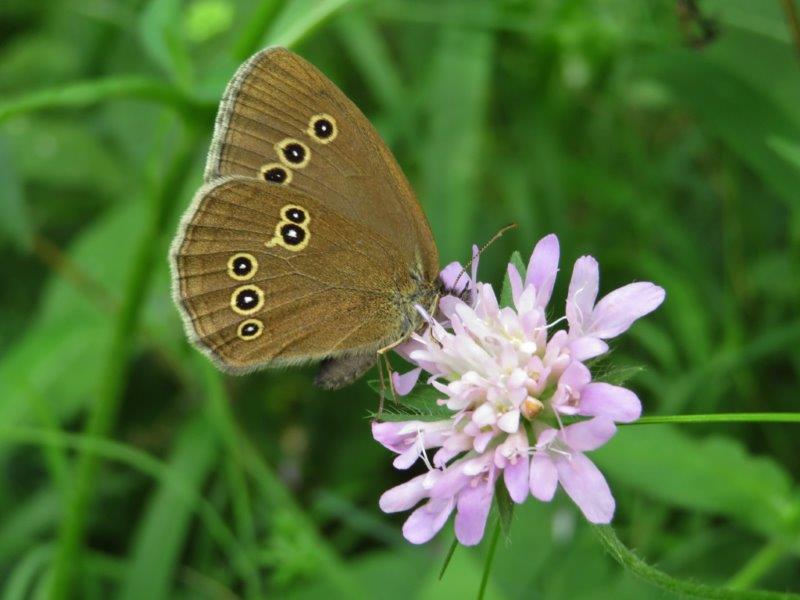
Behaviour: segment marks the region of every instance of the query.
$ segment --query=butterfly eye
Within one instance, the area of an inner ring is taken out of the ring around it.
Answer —
[[[307,131],[310,136],[320,143],[325,144],[329,143],[336,138],[338,131],[334,117],[327,114],[319,114],[313,116],[310,121]]]
[[[231,278],[238,281],[244,281],[252,278],[258,270],[258,263],[253,255],[246,253],[236,253],[228,260],[228,273]]]
[[[276,150],[282,162],[292,168],[302,168],[306,166],[310,160],[311,156],[309,147],[295,139],[288,138],[276,144]]]
[[[282,214],[283,218],[296,224],[302,224],[308,220],[307,214],[303,208],[295,205],[289,205],[282,210]]]
[[[262,290],[254,285],[246,285],[238,288],[234,291],[231,297],[231,308],[237,313],[243,315],[249,315],[255,313],[263,307],[264,303],[264,294]]]
[[[280,234],[284,243],[290,246],[297,246],[303,243],[306,237],[306,233],[304,229],[298,225],[293,223],[287,223],[280,227]]]
[[[261,167],[260,172],[263,179],[268,182],[284,185],[288,185],[292,179],[292,175],[291,171],[282,165],[275,163],[269,163]]]
[[[237,333],[240,338],[246,341],[249,341],[258,338],[263,332],[263,323],[258,319],[249,319],[242,322],[237,329]]]

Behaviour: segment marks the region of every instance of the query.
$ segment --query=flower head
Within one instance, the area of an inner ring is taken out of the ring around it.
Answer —
[[[429,541],[443,526],[454,510],[456,537],[465,546],[481,541],[497,483],[501,480],[513,502],[523,503],[530,495],[545,502],[552,499],[559,484],[592,523],[609,523],[616,505],[603,475],[584,453],[600,447],[616,433],[615,422],[635,421],[641,413],[641,402],[631,390],[593,380],[585,361],[609,350],[605,341],[627,330],[635,320],[654,310],[664,300],[664,289],[650,283],[634,283],[614,291],[596,303],[600,273],[593,257],[582,257],[575,263],[566,306],[566,317],[548,322],[546,312],[558,271],[559,247],[556,235],[546,236],[535,246],[524,279],[512,263],[507,268],[514,306],[501,307],[491,284],[476,282],[474,265],[471,279],[463,276],[456,294],[442,298],[437,316],[425,315],[430,326],[397,350],[417,367],[404,375],[393,374],[392,381],[398,394],[408,394],[424,370],[428,375],[427,383],[440,392],[439,404],[447,409],[443,419],[435,421],[374,422],[373,437],[397,455],[393,466],[404,470],[421,460],[427,471],[384,493],[379,505],[386,513],[415,509],[404,523],[403,535],[414,544]],[[453,286],[461,269],[450,264],[442,273],[443,280]],[[458,297],[469,286],[469,302]],[[564,426],[564,417],[577,421]],[[566,319],[567,329],[556,327]]]

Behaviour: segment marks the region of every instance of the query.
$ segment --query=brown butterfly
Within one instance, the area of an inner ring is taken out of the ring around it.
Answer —
[[[410,186],[391,153],[364,115],[335,85],[305,60],[283,48],[269,48],[252,57],[240,67],[226,89],[219,109],[202,185],[184,216],[170,252],[174,295],[190,339],[223,370],[236,373],[323,360],[316,382],[323,387],[337,388],[353,382],[375,364],[379,350],[399,343],[424,324],[416,305],[432,310],[440,292],[438,254],[428,222]]]

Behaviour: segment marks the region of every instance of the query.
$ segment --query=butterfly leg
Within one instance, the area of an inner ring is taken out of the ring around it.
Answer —
[[[380,359],[380,354],[377,363],[380,383],[379,404],[376,419],[378,422],[381,419],[384,406],[385,391],[386,387],[385,377],[383,369],[384,367],[383,363]],[[391,378],[390,381],[391,384]]]
[[[395,391],[394,383],[392,379],[392,368],[388,357],[385,353],[380,355],[382,358],[385,365],[389,383],[389,389],[393,400],[396,405],[399,401]]]

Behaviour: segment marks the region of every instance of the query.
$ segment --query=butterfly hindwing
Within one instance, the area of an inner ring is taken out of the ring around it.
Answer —
[[[176,300],[183,314],[190,337],[220,365],[230,371],[245,371],[267,365],[290,364],[356,352],[372,352],[401,333],[403,318],[392,295],[403,275],[402,268],[391,269],[388,265],[401,265],[401,257],[379,235],[327,208],[325,204],[281,186],[271,186],[252,178],[227,177],[203,186],[186,216],[172,248],[171,257]]]

